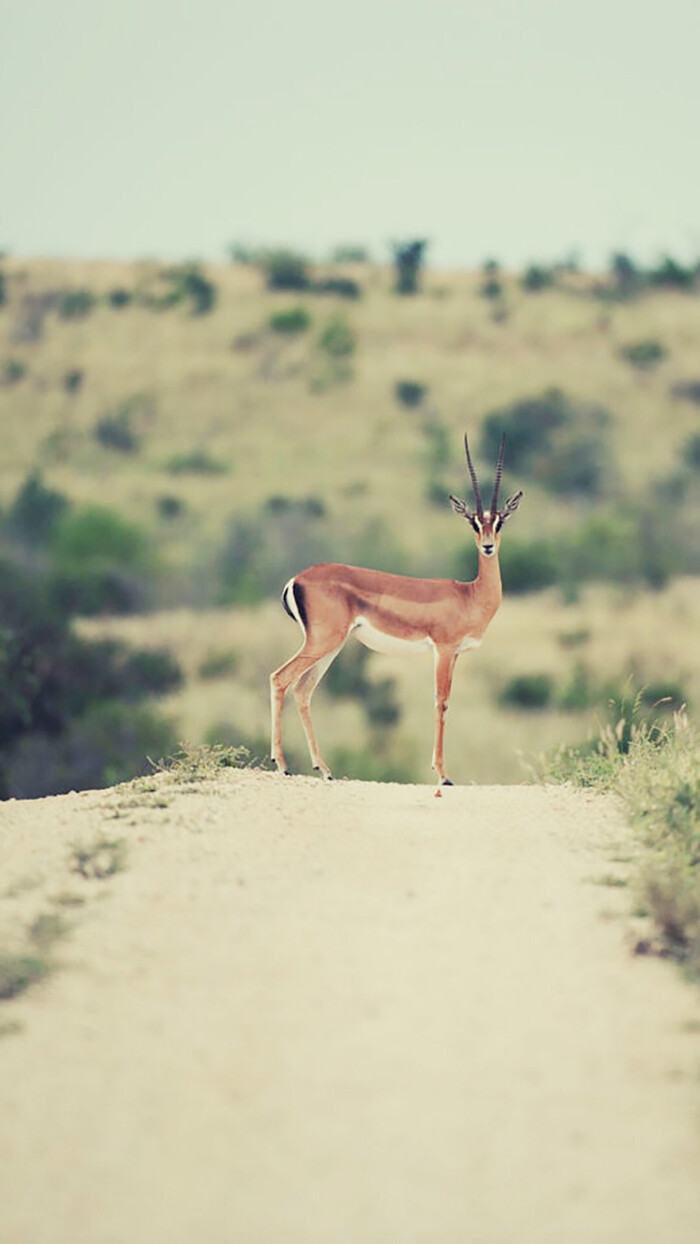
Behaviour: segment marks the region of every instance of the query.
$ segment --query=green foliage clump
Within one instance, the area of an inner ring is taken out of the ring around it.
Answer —
[[[214,457],[205,450],[192,450],[192,451],[175,454],[168,459],[166,466],[168,472],[175,475],[188,474],[213,475],[227,474],[229,470],[228,464]]]
[[[30,986],[45,978],[51,969],[49,963],[42,957],[36,954],[16,953],[1,953],[0,958],[0,1001],[5,1001],[15,997],[27,990]]]
[[[374,747],[355,748],[340,747],[331,752],[330,763],[332,771],[340,776],[346,776],[360,781],[375,782],[410,783],[416,781],[416,766],[414,761],[403,755],[399,758]]]
[[[495,461],[502,433],[506,435],[508,469],[530,477],[552,492],[585,496],[598,496],[610,486],[613,473],[608,435],[610,415],[603,407],[573,400],[554,387],[537,396],[521,399],[489,413],[484,420],[481,442],[481,456],[489,462]]]
[[[422,405],[426,397],[428,391],[428,387],[425,383],[409,379],[400,379],[395,382],[394,389],[394,395],[397,402],[401,405],[409,409],[417,408]]]
[[[63,386],[66,392],[72,394],[77,392],[82,386],[84,378],[84,374],[83,370],[76,368],[71,368],[63,375]]]
[[[5,273],[0,269],[0,308],[7,304],[7,282]]]
[[[373,682],[368,674],[369,650],[357,643],[345,647],[327,671],[323,684],[326,693],[337,698],[351,697],[361,701],[370,726],[385,729],[397,724],[401,715],[401,709],[396,697],[395,681],[389,677]]]
[[[370,255],[367,247],[357,244],[341,244],[334,247],[331,258],[334,263],[364,264],[370,262]]]
[[[109,411],[96,422],[94,429],[94,436],[102,447],[126,454],[136,453],[140,447],[140,438],[133,426],[132,411],[127,405],[123,405],[113,411]]]
[[[67,320],[85,319],[95,307],[97,300],[93,292],[84,288],[64,292],[60,297],[57,304],[57,313],[60,318]]]
[[[308,330],[311,323],[311,316],[304,306],[295,306],[272,314],[268,321],[268,326],[273,332],[284,335],[297,335]]]
[[[6,387],[11,387],[18,383],[26,377],[27,373],[27,366],[23,361],[15,358],[11,358],[4,361],[0,370],[0,384]]]
[[[655,339],[644,339],[635,342],[629,343],[621,348],[620,353],[621,357],[639,370],[650,370],[654,368],[668,356],[668,352],[665,346],[659,341]]]
[[[543,673],[527,673],[512,677],[501,690],[499,700],[502,705],[527,710],[539,710],[550,706],[553,697],[554,683],[550,675]]]
[[[11,537],[17,541],[30,547],[45,546],[51,538],[59,521],[69,508],[69,502],[63,494],[46,486],[40,472],[32,472],[19,489],[8,511],[6,518],[6,528]]]
[[[259,259],[265,279],[266,285],[269,290],[288,290],[299,291],[309,289],[311,282],[308,262],[306,258],[296,252],[286,249],[276,249],[264,253]]]
[[[696,279],[696,272],[693,268],[682,265],[670,256],[666,255],[655,268],[651,269],[648,274],[648,280],[650,285],[658,288],[673,289],[684,291],[689,291],[693,289]]]
[[[33,575],[6,560],[0,573],[0,796],[30,797],[107,785],[146,771],[147,755],[172,745],[172,727],[140,702],[150,694],[161,694],[179,685],[182,677],[176,662],[166,653],[135,652],[113,641],[91,642],[80,638],[70,627],[69,614],[52,574]]]
[[[362,294],[362,289],[358,282],[349,277],[331,276],[313,282],[311,287],[314,294],[343,298],[354,301],[360,298]]]
[[[542,265],[533,264],[527,268],[522,277],[520,283],[522,288],[528,292],[539,292],[553,286],[555,282],[555,273],[553,268]]]
[[[418,292],[420,275],[428,242],[428,239],[417,239],[413,241],[393,244],[393,252],[395,271],[395,292],[401,295],[412,295]]]
[[[131,304],[134,297],[133,292],[123,287],[115,287],[108,292],[107,299],[108,304],[113,308],[119,310]]]

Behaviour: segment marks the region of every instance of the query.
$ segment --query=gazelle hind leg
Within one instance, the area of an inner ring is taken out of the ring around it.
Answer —
[[[311,668],[301,675],[293,687],[294,694],[314,769],[320,770],[326,780],[332,779],[332,774],[319,749],[311,715],[310,705],[314,691],[342,646],[341,645],[323,657]]]
[[[271,703],[271,758],[281,772],[289,773],[284,756],[282,736],[282,710],[287,691],[313,672],[315,676],[305,700],[299,707],[313,763],[325,773],[330,772],[320,756],[311,721],[308,705],[314,688],[339,649],[336,636],[332,649],[321,647],[320,653],[318,642],[312,647],[307,638],[298,653],[270,675]],[[321,664],[320,674],[315,675],[315,668]],[[308,731],[306,718],[310,727]]]

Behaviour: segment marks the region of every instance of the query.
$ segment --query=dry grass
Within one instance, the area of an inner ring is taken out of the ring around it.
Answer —
[[[21,297],[39,290],[86,286],[102,295],[115,286],[135,287],[153,280],[153,264],[8,260],[10,303],[0,316],[0,358],[16,357],[27,366],[26,380],[0,390],[0,413],[5,431],[0,500],[7,502],[30,469],[41,465],[48,482],[79,500],[105,502],[142,521],[156,534],[165,560],[189,567],[222,538],[230,515],[256,507],[272,494],[320,497],[334,517],[356,531],[372,516],[382,520],[419,564],[435,549],[456,552],[465,534],[450,512],[425,504],[426,468],[421,416],[400,407],[393,396],[396,379],[412,378],[429,385],[427,408],[439,412],[453,448],[447,475],[458,492],[464,475],[460,437],[494,407],[553,385],[610,408],[615,416],[612,432],[627,486],[642,491],[669,468],[698,420],[693,405],[669,397],[671,383],[696,376],[700,299],[667,292],[624,305],[604,304],[591,296],[589,277],[569,276],[566,289],[528,295],[506,276],[507,319],[497,324],[491,303],[479,296],[480,274],[427,273],[424,296],[397,299],[387,270],[365,267],[355,273],[366,287],[362,300],[339,308],[359,338],[352,382],[312,395],[309,385],[310,358],[317,333],[337,308],[319,297],[267,293],[255,269],[227,266],[208,269],[221,294],[215,313],[195,318],[180,308],[160,313],[133,305],[119,311],[101,305],[83,321],[65,321],[50,313],[42,340],[22,346],[11,341]],[[579,659],[587,662],[597,679],[620,677],[633,665],[641,681],[675,676],[700,703],[700,682],[694,658],[698,589],[692,582],[678,582],[659,594],[591,588],[571,607],[549,592],[528,600],[507,597],[482,649],[459,663],[446,736],[451,769],[459,781],[514,781],[523,775],[517,755],[578,739],[594,726],[594,712],[533,714],[495,708],[493,699],[508,676],[544,671],[563,684]],[[297,632],[275,602],[253,610],[187,611],[95,624],[91,629],[173,649],[188,672],[187,684],[165,704],[178,718],[182,737],[197,744],[218,723],[231,722],[250,738],[268,731],[267,676],[297,646]],[[395,677],[404,714],[395,746],[429,761],[432,726],[431,663],[371,656],[376,677]],[[91,432],[101,414],[136,393],[152,397],[152,412],[141,415],[142,451],[125,456],[100,447]],[[356,743],[366,730],[360,705],[329,700],[320,689],[314,708],[325,750]],[[574,508],[529,487],[517,520],[521,537],[577,521]],[[273,309],[305,304],[313,320],[311,332],[289,342],[263,330]],[[641,374],[618,356],[621,344],[658,337],[669,355],[653,372]],[[173,455],[202,450],[231,468],[227,475],[170,475],[165,466]],[[240,661],[234,671],[204,683],[197,671],[213,654],[234,650]],[[186,515],[167,525],[157,519],[157,498],[174,493],[187,504]],[[79,392],[67,394],[61,379],[75,367],[85,373]],[[301,731],[291,708],[287,726],[290,744],[305,754]],[[587,631],[591,638],[567,649],[561,635]]]

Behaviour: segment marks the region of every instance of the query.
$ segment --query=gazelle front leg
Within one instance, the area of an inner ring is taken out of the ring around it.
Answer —
[[[448,706],[454,669],[458,653],[452,649],[435,649],[435,736],[432,766],[438,777],[438,786],[453,784],[446,774],[444,764],[444,718]]]

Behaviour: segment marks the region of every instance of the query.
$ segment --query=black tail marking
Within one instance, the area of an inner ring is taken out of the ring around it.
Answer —
[[[307,628],[307,614],[305,604],[305,592],[302,585],[295,581],[291,583],[291,588],[286,588],[282,596],[282,602],[286,612],[293,620],[297,621],[297,618],[290,608],[287,601],[287,593],[291,590],[300,617],[305,628]]]

